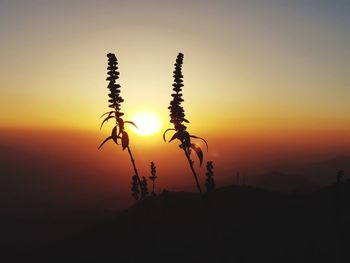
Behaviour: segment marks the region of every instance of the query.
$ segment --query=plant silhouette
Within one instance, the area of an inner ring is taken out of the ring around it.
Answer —
[[[131,192],[132,190],[132,196],[137,200],[139,200],[139,193],[140,193],[139,189],[138,185],[139,186],[137,177],[135,176],[136,175],[132,176],[132,181],[131,186],[132,184]]]
[[[166,140],[165,134],[169,131],[175,131],[175,132],[169,141],[170,142],[176,139],[180,141],[180,147],[184,152],[187,159],[195,180],[199,193],[202,193],[201,189],[196,172],[193,165],[195,163],[190,159],[191,149],[195,151],[199,159],[201,167],[203,160],[203,152],[200,147],[196,144],[191,142],[191,138],[199,139],[204,141],[208,150],[208,145],[206,141],[202,138],[192,135],[187,132],[187,128],[184,123],[190,123],[185,117],[184,110],[180,103],[184,101],[182,97],[183,96],[182,92],[183,82],[182,67],[184,55],[181,53],[179,53],[176,60],[174,74],[174,83],[172,84],[174,93],[171,96],[173,97],[168,108],[170,111],[170,122],[174,124],[174,128],[168,128],[163,134],[163,138],[165,142]]]
[[[149,193],[148,190],[148,186],[146,178],[143,175],[141,182],[141,192],[142,198],[146,198]]]
[[[207,176],[206,183],[206,188],[207,192],[211,192],[216,189],[214,188],[216,187],[213,176],[214,176],[213,169],[213,163],[212,161],[208,161],[206,165],[207,170],[206,175]]]
[[[129,121],[124,121],[122,117],[124,114],[121,110],[121,103],[125,101],[120,95],[120,84],[115,83],[119,78],[118,66],[118,62],[116,56],[112,53],[107,54],[108,59],[108,63],[107,72],[108,76],[106,80],[109,81],[108,88],[111,93],[108,94],[109,98],[108,102],[110,103],[108,107],[114,109],[105,113],[100,118],[106,116],[102,122],[100,128],[101,129],[106,122],[111,119],[115,119],[116,124],[113,128],[109,137],[108,137],[100,144],[99,149],[108,141],[113,140],[118,146],[119,144],[118,140],[121,140],[122,151],[123,150],[127,149],[132,163],[135,175],[134,174],[133,180],[136,179],[138,184],[141,189],[141,181],[137,169],[130,147],[129,142],[129,138],[128,134],[125,130],[125,123],[130,124],[138,128],[133,122]],[[132,191],[136,194],[136,188]]]
[[[154,192],[155,185],[155,181],[158,177],[156,175],[156,167],[154,163],[155,162],[151,162],[151,166],[150,167],[151,171],[149,172],[151,172],[151,176],[149,178],[152,182],[152,195],[155,196],[155,190]]]

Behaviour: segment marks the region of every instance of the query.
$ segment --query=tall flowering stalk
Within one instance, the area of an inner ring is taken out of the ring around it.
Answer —
[[[176,139],[180,140],[180,147],[184,152],[187,159],[195,180],[199,193],[202,193],[200,185],[198,179],[197,174],[194,168],[194,162],[190,159],[191,149],[195,151],[199,159],[201,167],[203,160],[203,153],[200,147],[196,144],[191,142],[191,138],[199,139],[203,140],[208,148],[207,142],[202,138],[190,134],[186,131],[187,129],[185,123],[190,123],[185,117],[185,113],[183,108],[180,104],[184,101],[182,97],[183,96],[182,92],[183,82],[182,67],[184,55],[181,53],[179,53],[176,60],[174,74],[174,83],[172,84],[174,93],[171,96],[173,97],[168,108],[170,111],[170,122],[174,124],[174,128],[168,128],[163,134],[163,138],[165,142],[166,140],[165,136],[168,131],[175,131],[175,132],[169,141],[170,142]]]
[[[121,110],[121,103],[125,101],[120,94],[120,85],[115,82],[119,79],[118,62],[115,54],[109,53],[107,54],[108,60],[108,65],[107,70],[108,70],[107,74],[108,76],[106,80],[109,81],[108,88],[110,92],[108,95],[109,97],[109,107],[113,109],[105,113],[100,118],[106,116],[102,122],[100,128],[101,129],[106,122],[111,119],[115,119],[115,125],[112,130],[110,136],[108,137],[100,144],[99,149],[108,141],[113,140],[118,146],[119,144],[118,140],[122,141],[121,142],[122,150],[127,149],[134,169],[135,176],[133,177],[141,188],[141,182],[136,166],[129,144],[129,138],[128,134],[125,130],[125,124],[127,123],[136,126],[133,122],[129,121],[124,121],[122,117],[124,114]],[[136,191],[136,189],[133,190]]]

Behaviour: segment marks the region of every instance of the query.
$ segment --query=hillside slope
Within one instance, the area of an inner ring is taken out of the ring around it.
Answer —
[[[347,248],[350,243],[349,210],[345,209],[339,218],[335,217],[334,187],[325,188],[310,195],[291,195],[249,187],[230,186],[216,190],[210,195],[200,198],[197,194],[181,192],[166,192],[161,195],[136,204],[120,214],[110,217],[103,223],[97,225],[70,239],[51,244],[37,252],[24,255],[26,259],[31,258],[44,262],[338,262],[348,262]],[[344,183],[343,207],[349,207],[349,185]]]

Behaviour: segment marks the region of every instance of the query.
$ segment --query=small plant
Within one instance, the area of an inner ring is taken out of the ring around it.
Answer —
[[[201,149],[198,145],[191,142],[191,138],[199,139],[203,140],[208,150],[207,142],[202,138],[190,134],[186,131],[187,127],[186,128],[185,123],[190,123],[185,117],[184,110],[180,103],[184,101],[182,97],[183,96],[182,92],[183,82],[182,68],[183,60],[184,55],[180,52],[177,57],[175,65],[174,78],[173,89],[174,93],[171,95],[173,98],[168,108],[170,111],[170,121],[174,126],[174,128],[167,129],[163,134],[164,141],[166,141],[165,135],[169,131],[175,131],[175,132],[169,141],[170,142],[177,139],[181,142],[179,146],[184,152],[196,182],[197,188],[200,194],[202,193],[200,185],[197,176],[196,172],[193,165],[195,163],[190,159],[191,149],[195,151],[199,159],[201,167],[203,160],[203,153]]]
[[[216,189],[214,188],[216,187],[213,176],[214,176],[213,169],[213,163],[212,161],[208,161],[206,165],[207,170],[206,175],[207,176],[206,183],[206,188],[207,192],[211,192]]]
[[[152,182],[152,194],[154,197],[155,193],[154,189],[155,187],[155,180],[157,179],[156,172],[156,167],[154,163],[155,162],[151,162],[151,167],[150,165],[151,171],[151,176],[149,178]]]
[[[135,174],[133,177],[132,175],[132,181],[131,186],[132,184],[131,192],[132,190],[132,196],[137,200],[139,200],[139,193],[140,193],[139,189],[138,185],[139,186],[137,177],[136,176]]]
[[[128,134],[125,130],[125,124],[127,123],[133,125],[137,128],[133,122],[129,121],[124,121],[122,117],[124,114],[121,110],[121,104],[124,100],[120,95],[120,85],[115,82],[119,79],[118,62],[115,54],[109,53],[107,55],[108,59],[108,63],[107,72],[108,75],[107,80],[109,81],[108,88],[110,92],[108,95],[109,97],[109,107],[114,109],[105,113],[100,117],[106,116],[102,122],[100,128],[101,129],[106,122],[111,119],[115,119],[115,125],[112,130],[110,136],[108,137],[100,144],[99,149],[109,140],[114,140],[115,144],[119,145],[118,139],[121,141],[122,150],[127,149],[134,169],[135,174],[133,180],[137,181],[138,184],[141,188],[141,183],[136,166],[130,147],[129,142],[129,138]],[[137,187],[136,183],[133,187]],[[137,192],[133,190],[134,194]]]
[[[141,194],[143,198],[146,198],[149,192],[148,191],[148,187],[146,178],[143,175],[141,182]]]

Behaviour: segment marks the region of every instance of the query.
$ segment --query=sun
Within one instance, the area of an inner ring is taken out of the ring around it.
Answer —
[[[138,128],[132,128],[132,131],[140,135],[145,136],[149,136],[158,133],[161,129],[161,123],[160,119],[155,113],[149,112],[138,112],[133,116],[132,121],[136,124]]]

